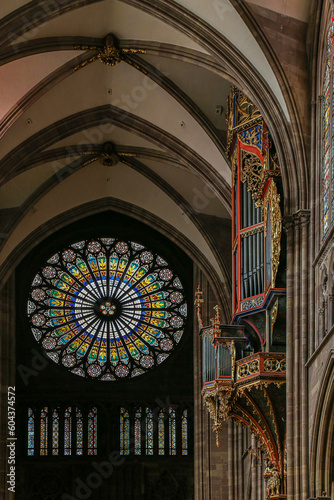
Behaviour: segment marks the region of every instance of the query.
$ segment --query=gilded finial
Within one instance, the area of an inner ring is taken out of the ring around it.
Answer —
[[[211,319],[212,324],[214,332],[215,335],[219,335],[217,334],[221,333],[220,326],[220,310],[218,305],[217,304],[214,308],[215,311],[215,315],[213,319]]]
[[[203,293],[200,288],[200,285],[198,285],[197,290],[195,294],[195,300],[194,305],[196,306],[197,310],[197,316],[200,329],[201,328],[203,328],[203,323],[201,313],[201,305],[204,301],[202,297]]]

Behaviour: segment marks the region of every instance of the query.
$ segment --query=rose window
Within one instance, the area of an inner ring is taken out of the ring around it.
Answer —
[[[28,318],[33,335],[46,353],[55,363],[64,366],[76,375],[110,381],[136,376],[144,373],[161,363],[169,356],[183,335],[187,313],[187,306],[181,281],[165,260],[139,243],[121,241],[113,238],[98,238],[90,241],[79,241],[56,253],[43,265],[32,281],[28,303]]]

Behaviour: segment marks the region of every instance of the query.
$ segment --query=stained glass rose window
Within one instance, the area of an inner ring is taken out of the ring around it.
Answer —
[[[144,373],[161,363],[168,357],[182,337],[187,314],[187,308],[182,283],[169,264],[160,256],[138,243],[110,238],[98,238],[94,240],[76,242],[49,258],[32,281],[27,307],[28,317],[32,333],[45,352],[53,361],[80,376],[110,381],[136,376]]]

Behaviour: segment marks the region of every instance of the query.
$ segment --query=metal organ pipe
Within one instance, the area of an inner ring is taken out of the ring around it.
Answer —
[[[261,254],[260,243],[261,233],[259,232],[257,233],[256,234],[256,266],[257,274],[256,272],[257,277],[257,281],[258,293],[261,293],[262,289],[261,284],[261,275],[260,277],[261,269]]]
[[[264,238],[264,234],[262,231],[260,234],[260,246],[261,264],[261,289],[264,290],[264,280],[263,271],[264,251],[264,247],[263,249],[264,244],[263,240]]]

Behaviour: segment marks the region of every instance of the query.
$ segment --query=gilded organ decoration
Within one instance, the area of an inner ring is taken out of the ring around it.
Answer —
[[[228,117],[228,151],[233,139],[233,135],[236,131],[241,132],[245,131],[244,135],[240,136],[247,142],[252,143],[262,149],[262,135],[259,130],[250,132],[247,128],[247,124],[252,123],[262,120],[261,114],[257,107],[248,99],[248,97],[235,87],[232,87],[228,99],[228,109],[227,113]]]
[[[278,310],[278,298],[277,298],[273,307],[271,317],[271,330],[273,333],[274,326],[277,318]]]
[[[263,206],[265,226],[265,233],[267,238],[271,238],[271,256],[272,260],[271,273],[271,287],[274,288],[278,270],[281,248],[282,218],[280,207],[280,196],[277,191],[277,187],[275,181],[272,179],[265,195]],[[268,212],[270,209],[271,221],[271,230],[270,234],[266,234],[268,229],[266,224]]]
[[[239,139],[242,143],[246,145],[255,146],[260,150],[262,149],[262,127],[259,125],[256,126],[248,130],[243,131],[238,134]]]
[[[232,240],[233,276],[232,280],[233,314],[229,325],[220,324],[218,308],[210,326],[203,327],[203,321],[199,321],[203,351],[203,383],[202,394],[213,422],[213,428],[217,435],[221,432],[223,420],[230,419],[248,428],[257,441],[268,463],[265,474],[268,498],[286,498],[286,469],[284,461],[286,394],[285,390],[286,372],[286,358],[284,340],[286,336],[285,301],[285,256],[281,249],[284,240],[282,236],[282,203],[283,199],[278,156],[269,132],[260,112],[243,93],[234,88],[230,92],[228,108],[228,144],[227,151],[231,159],[232,181]]]
[[[258,193],[260,183],[263,176],[263,172],[264,168],[259,157],[252,153],[248,152],[244,152],[243,157],[243,161],[241,177],[242,183],[247,182],[247,191],[251,191],[252,195],[252,198],[256,200],[255,206],[261,206],[261,199]]]
[[[219,433],[221,432],[224,421],[228,418],[230,411],[232,407],[232,402],[235,396],[235,392],[231,386],[229,387],[223,386],[217,381],[212,388],[207,389],[203,388],[202,392],[203,398],[209,412],[211,418],[213,422],[213,430],[216,434],[216,443],[219,448]]]
[[[230,93],[228,111],[228,146],[227,151],[231,159],[232,169],[232,212],[233,216],[232,233],[233,262],[234,266],[233,281],[233,303],[234,319],[236,320],[248,310],[262,310],[267,307],[269,297],[276,285],[277,276],[280,263],[282,227],[281,196],[279,192],[280,172],[277,153],[265,123],[259,111],[243,93],[234,88]],[[284,288],[279,283],[278,288]]]

